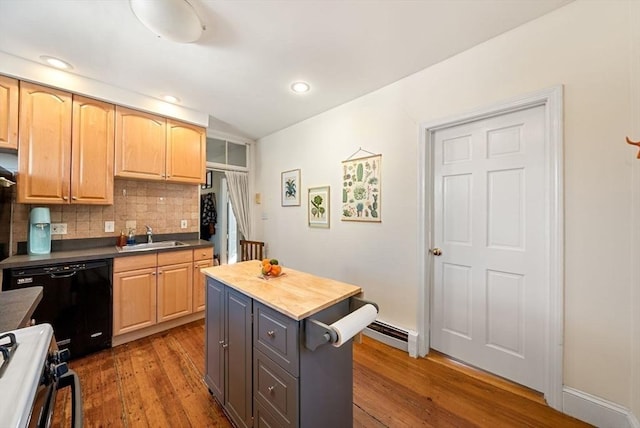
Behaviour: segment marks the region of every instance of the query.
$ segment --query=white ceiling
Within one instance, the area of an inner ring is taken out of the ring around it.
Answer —
[[[40,61],[41,54],[55,56],[73,64],[73,73],[153,97],[169,94],[179,97],[183,106],[209,115],[232,126],[241,135],[257,139],[391,83],[569,3],[571,0],[287,0],[190,0],[207,27],[202,38],[195,43],[181,44],[158,38],[136,20],[126,0],[0,0],[0,51],[32,61]],[[293,94],[288,87],[297,79],[311,83],[312,91],[303,95]]]

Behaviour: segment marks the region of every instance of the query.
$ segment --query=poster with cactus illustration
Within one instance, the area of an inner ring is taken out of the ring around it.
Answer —
[[[281,173],[281,206],[300,206],[300,168],[295,170],[287,171]]]
[[[330,224],[330,186],[325,186],[321,187],[308,188],[308,221],[310,227],[329,228]]]
[[[350,221],[381,222],[381,161],[382,155],[374,155],[372,156],[355,159],[350,159],[342,162],[342,172],[343,176],[342,193],[342,200],[341,221]]]

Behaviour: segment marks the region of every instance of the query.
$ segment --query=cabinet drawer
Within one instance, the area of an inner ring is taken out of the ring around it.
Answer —
[[[297,426],[298,414],[298,379],[292,376],[279,366],[272,361],[264,354],[256,349],[254,356],[254,397],[258,404],[262,404],[274,417],[273,419],[279,422],[274,426],[289,427],[293,427]]]
[[[262,304],[256,302],[254,309],[254,347],[261,351],[269,357],[292,375],[297,377],[299,372],[298,349],[298,322],[279,313]]]
[[[254,407],[254,428],[276,428],[284,426],[287,422],[283,422],[281,418],[278,418],[274,416],[268,411],[266,407],[261,404],[258,400],[255,400]]]
[[[206,260],[212,260],[213,258],[213,254],[214,250],[213,247],[205,247],[203,248],[194,249],[193,252],[193,260],[195,261]]]
[[[119,257],[114,259],[113,268],[114,273],[118,272],[141,269],[147,268],[156,267],[157,258],[155,253],[151,254],[137,256]]]
[[[192,250],[180,250],[182,251],[161,252],[157,254],[158,260],[158,266],[177,264],[184,263],[188,263],[192,262],[193,255]]]

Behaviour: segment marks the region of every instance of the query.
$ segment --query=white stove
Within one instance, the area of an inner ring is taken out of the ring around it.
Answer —
[[[57,389],[71,386],[73,391],[72,418],[72,427],[82,427],[82,405],[79,380],[74,372],[68,369],[66,362],[69,356],[68,350],[58,350],[51,325],[41,324],[0,334],[0,419],[2,427],[12,428],[35,427],[50,427]]]

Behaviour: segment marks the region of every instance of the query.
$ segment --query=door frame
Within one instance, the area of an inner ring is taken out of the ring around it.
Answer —
[[[417,321],[418,331],[418,354],[423,357],[429,352],[431,308],[433,288],[432,277],[432,257],[429,251],[433,244],[433,136],[435,131],[538,106],[543,106],[545,110],[545,176],[546,182],[545,197],[547,257],[546,262],[550,292],[548,304],[549,314],[545,335],[546,341],[545,387],[543,393],[548,404],[555,409],[562,410],[563,361],[564,273],[564,238],[563,175],[563,87],[560,85],[451,117],[420,123],[418,167],[418,276],[419,281]]]

